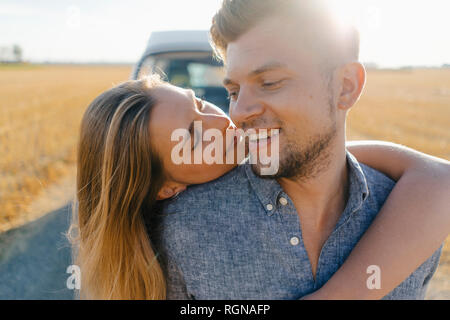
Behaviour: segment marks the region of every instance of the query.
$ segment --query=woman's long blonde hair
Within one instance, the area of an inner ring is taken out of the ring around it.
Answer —
[[[163,82],[154,76],[142,80],[128,81],[105,92],[95,99],[89,106],[83,117],[78,151],[77,184],[77,200],[69,235],[74,246],[75,262],[81,269],[81,282],[80,299],[165,299],[165,279],[156,254],[149,239],[143,214],[150,214],[156,200],[157,193],[163,183],[163,172],[162,163],[152,147],[149,127],[151,112],[157,101],[151,94],[151,90]]]

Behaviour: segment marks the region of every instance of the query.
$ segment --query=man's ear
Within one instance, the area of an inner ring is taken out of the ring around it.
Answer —
[[[181,184],[177,183],[170,182],[166,183],[165,183],[158,193],[157,196],[156,200],[164,200],[172,197],[185,190],[186,189],[186,185]]]
[[[339,95],[338,108],[343,110],[347,110],[351,108],[358,100],[361,94],[365,84],[366,78],[366,72],[364,67],[361,63],[357,62],[353,62],[344,66],[341,71],[342,87],[340,97]]]

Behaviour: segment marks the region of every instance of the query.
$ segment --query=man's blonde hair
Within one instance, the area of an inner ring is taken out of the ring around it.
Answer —
[[[359,60],[359,32],[352,26],[339,23],[335,15],[329,10],[324,2],[320,0],[223,0],[221,7],[213,18],[212,25],[210,29],[212,46],[220,59],[226,62],[226,53],[228,44],[236,40],[253,27],[270,17],[278,16],[285,19],[285,23],[292,23],[296,26],[301,26],[300,32],[308,35],[308,42],[323,55],[326,61],[336,60],[336,56],[341,56],[346,60]]]

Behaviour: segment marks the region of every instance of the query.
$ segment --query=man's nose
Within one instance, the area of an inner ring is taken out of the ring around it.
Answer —
[[[205,129],[217,129],[221,131],[221,132],[225,132],[227,128],[231,125],[231,122],[229,118],[225,115],[206,115],[207,119],[204,119],[205,124]]]
[[[230,105],[230,111],[229,111],[231,119],[236,126],[240,128],[247,129],[243,128],[243,124],[247,122],[253,118],[257,117],[264,113],[264,109],[263,104],[254,97],[251,92],[246,92],[241,90],[239,94],[238,98],[234,103]]]

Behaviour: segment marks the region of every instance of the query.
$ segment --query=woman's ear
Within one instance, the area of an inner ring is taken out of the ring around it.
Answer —
[[[164,200],[175,196],[186,189],[186,185],[178,183],[172,182],[168,182],[164,184],[164,185],[160,190],[157,195],[156,201],[157,200]]]
[[[354,62],[347,65],[343,68],[342,73],[342,84],[341,93],[339,97],[339,101],[338,106],[340,109],[347,110],[351,108],[358,100],[361,94],[365,84],[366,78],[366,72],[364,66],[358,62]]]

